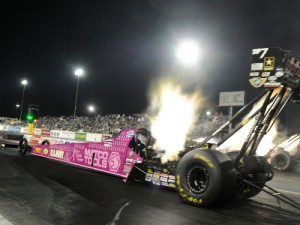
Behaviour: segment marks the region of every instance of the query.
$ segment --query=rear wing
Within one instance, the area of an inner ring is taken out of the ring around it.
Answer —
[[[251,71],[249,74],[249,81],[252,86],[256,88],[261,88],[272,89],[280,87],[285,87],[291,89],[294,93],[292,99],[294,103],[300,103],[300,61],[291,55],[291,52],[280,48],[258,48],[252,49],[251,64]]]

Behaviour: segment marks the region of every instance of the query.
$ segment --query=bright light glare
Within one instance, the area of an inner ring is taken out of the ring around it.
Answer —
[[[79,68],[77,69],[76,69],[74,74],[77,76],[80,76],[84,74],[84,73],[83,69]]]
[[[28,84],[27,80],[22,80],[21,84],[23,85],[27,85]]]
[[[192,41],[188,41],[183,43],[179,46],[177,54],[177,58],[179,58],[183,63],[188,64],[193,64],[198,60],[199,54],[199,48],[197,43]]]
[[[152,98],[152,108],[158,111],[156,118],[151,122],[151,131],[153,136],[156,140],[156,148],[158,149],[165,150],[166,153],[162,156],[162,162],[165,162],[169,160],[175,160],[178,155],[178,151],[184,150],[184,146],[188,132],[190,131],[195,122],[197,118],[197,113],[199,109],[200,104],[202,100],[199,93],[195,93],[191,96],[183,94],[179,86],[176,86],[170,83],[166,83],[161,85],[160,90],[154,90]]]
[[[90,105],[89,107],[88,105],[88,109],[90,112],[94,112],[95,110],[94,106]]]
[[[211,114],[210,110],[209,112],[208,110],[206,113],[207,116],[210,116]]]
[[[21,106],[18,104],[16,104],[16,107],[19,108]]]

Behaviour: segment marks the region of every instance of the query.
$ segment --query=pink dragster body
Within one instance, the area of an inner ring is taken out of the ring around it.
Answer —
[[[111,174],[122,177],[126,179],[130,173],[135,163],[140,163],[144,160],[128,147],[129,144],[137,130],[131,129],[124,130],[116,137],[108,139],[103,142],[96,142],[78,143],[64,144],[42,145],[33,145],[30,154],[64,162],[86,168]]]

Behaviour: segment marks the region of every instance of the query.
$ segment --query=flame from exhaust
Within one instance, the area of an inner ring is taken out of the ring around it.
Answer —
[[[298,147],[300,144],[300,136],[299,134],[295,134],[293,135],[289,138],[285,140],[285,141],[278,145],[278,147],[281,147],[285,149],[283,150],[290,152],[291,155],[297,154],[295,153],[298,151]]]
[[[223,152],[227,152],[237,150],[241,150],[242,146],[248,135],[255,121],[255,117],[249,121],[237,132],[230,138],[220,146],[217,149]],[[256,155],[262,156],[266,155],[271,149],[275,147],[274,139],[278,134],[278,120],[277,120],[272,127],[268,133],[264,135],[256,151]],[[246,121],[247,118],[255,112],[261,107],[263,103],[263,99],[254,105],[252,109],[248,115],[243,118],[242,121]],[[275,89],[273,95],[278,93],[280,91]]]
[[[187,135],[197,118],[197,113],[202,102],[202,99],[199,92],[196,92],[191,95],[184,94],[180,86],[168,81],[164,81],[158,86],[158,90],[154,90],[151,97],[151,108],[157,112],[155,119],[152,120],[150,128],[153,136],[156,140],[156,148],[158,149],[165,150],[165,154],[161,158],[163,163],[169,160],[176,160],[179,152],[183,150]]]

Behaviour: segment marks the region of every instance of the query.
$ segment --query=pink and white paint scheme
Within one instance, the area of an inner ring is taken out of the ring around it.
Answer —
[[[44,145],[33,145],[30,154],[56,160],[75,165],[119,176],[127,179],[135,163],[140,163],[144,160],[127,146],[132,139],[136,131],[132,129],[127,129],[122,131],[117,137],[108,139],[103,142],[91,142],[79,143]]]

